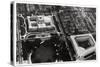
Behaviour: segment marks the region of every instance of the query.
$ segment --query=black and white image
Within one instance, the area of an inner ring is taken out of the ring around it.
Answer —
[[[15,21],[16,27],[16,64],[26,64],[45,63],[49,63],[62,62],[77,61],[96,60],[96,49],[95,45],[96,39],[96,8],[89,7],[73,6],[52,5],[44,4],[20,3],[16,3],[16,23]]]

